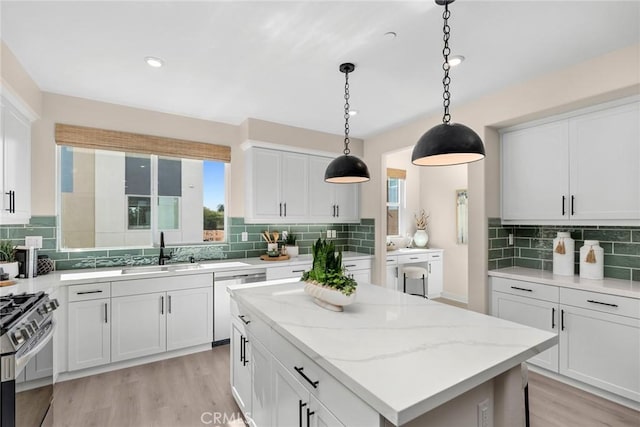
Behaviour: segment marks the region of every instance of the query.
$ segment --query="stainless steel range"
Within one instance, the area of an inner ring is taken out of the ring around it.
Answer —
[[[28,294],[11,295],[0,297],[0,427],[40,426],[47,415],[53,396],[53,343],[52,339],[55,326],[52,313],[60,304],[43,292]]]

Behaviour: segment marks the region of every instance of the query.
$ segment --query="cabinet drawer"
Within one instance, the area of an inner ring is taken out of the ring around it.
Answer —
[[[436,253],[428,253],[428,260],[430,261],[434,261],[441,260],[443,257],[442,253],[438,252]]]
[[[68,287],[68,302],[91,300],[105,298],[109,298],[111,293],[110,282],[102,283],[79,285],[72,285]]]
[[[635,318],[640,318],[640,299],[636,299],[599,293],[574,289],[560,288],[560,303],[566,305],[578,307]]]
[[[278,333],[274,332],[272,336],[272,352],[277,360],[324,405],[346,426],[371,426],[379,424],[379,414],[317,364],[304,354]]]
[[[268,267],[266,272],[267,276],[267,280],[272,280],[288,278],[301,277],[304,272],[311,269],[312,263],[302,264],[290,266],[276,267]]]
[[[213,273],[205,273],[203,274],[197,274],[180,276],[162,277],[158,277],[142,279],[135,279],[113,282],[112,291],[114,297],[132,295],[144,294],[158,292],[165,292],[179,290],[213,286]]]
[[[367,269],[371,269],[371,263],[372,265],[371,259],[359,259],[357,260],[343,260],[343,265],[345,269],[345,270],[350,271]]]
[[[249,332],[263,344],[268,349],[270,349],[271,335],[271,328],[261,319],[243,306],[237,303],[235,299],[231,299],[231,321],[236,323],[241,331]]]
[[[398,264],[407,264],[427,262],[429,259],[429,253],[418,253],[414,254],[398,255]]]
[[[386,259],[386,265],[389,266],[396,266],[398,262],[398,257],[396,256],[387,256]]]
[[[492,277],[492,290],[494,291],[507,293],[515,295],[519,295],[552,302],[558,302],[559,298],[559,289],[555,286],[544,285],[537,283],[496,277]]]

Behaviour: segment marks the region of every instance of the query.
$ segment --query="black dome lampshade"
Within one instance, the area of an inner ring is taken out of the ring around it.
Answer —
[[[442,123],[428,130],[418,141],[412,153],[412,163],[421,166],[438,166],[464,164],[480,160],[485,157],[485,149],[481,138],[471,128],[459,123],[450,123],[451,117],[449,110],[451,95],[449,89],[451,79],[449,75],[450,66],[449,55],[451,51],[449,47],[450,29],[448,22],[450,15],[448,5],[455,0],[434,0],[439,5],[443,5],[445,9],[443,14],[444,24],[443,28],[444,34],[444,44],[443,53],[444,61],[442,67],[444,71],[443,86],[443,101],[444,111]]]
[[[473,162],[483,159],[485,156],[485,150],[481,138],[470,128],[462,124],[448,124],[444,123],[435,126],[425,133],[419,140],[413,150],[412,157],[412,163],[421,166],[433,166],[454,165]]]
[[[351,63],[344,63],[340,65],[339,70],[345,74],[344,117],[345,121],[344,154],[334,159],[328,166],[325,172],[325,181],[331,183],[343,184],[348,183],[362,183],[370,180],[370,176],[368,168],[364,162],[356,156],[350,155],[349,142],[349,107],[350,109],[349,100],[349,82],[348,84],[349,73],[354,71],[355,65]]]

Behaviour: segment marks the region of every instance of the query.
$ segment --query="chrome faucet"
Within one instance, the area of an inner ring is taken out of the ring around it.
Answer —
[[[164,241],[164,233],[160,231],[160,250],[159,254],[158,265],[165,265],[165,261],[171,259],[172,257],[172,251],[171,253],[170,251],[168,255],[164,255],[165,244]]]

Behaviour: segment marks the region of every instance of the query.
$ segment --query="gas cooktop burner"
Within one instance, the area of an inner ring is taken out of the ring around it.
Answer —
[[[18,319],[25,313],[40,301],[47,296],[43,292],[29,294],[25,293],[17,295],[11,295],[0,297],[0,327],[2,334]]]

